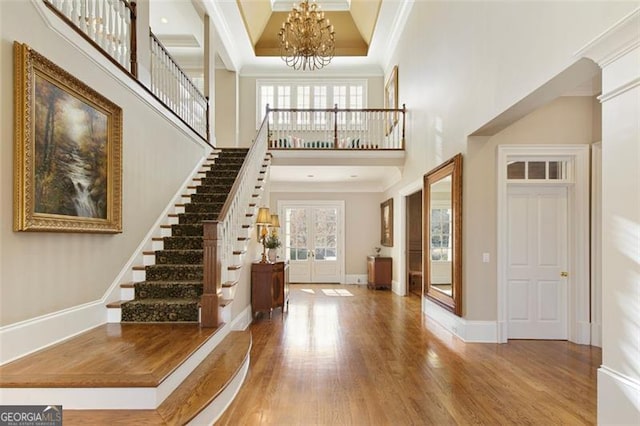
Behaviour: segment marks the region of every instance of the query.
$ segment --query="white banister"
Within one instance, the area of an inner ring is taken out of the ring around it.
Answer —
[[[267,109],[267,118],[269,126],[268,146],[273,149],[333,149],[404,150],[404,127],[406,110],[404,105],[402,109],[324,109]]]

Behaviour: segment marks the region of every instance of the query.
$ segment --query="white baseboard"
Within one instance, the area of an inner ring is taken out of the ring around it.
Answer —
[[[345,277],[345,284],[355,284],[366,285],[367,283],[368,278],[366,274],[347,274]]]
[[[593,346],[602,347],[602,325],[598,323],[592,323],[591,326],[591,345]]]
[[[0,328],[0,365],[4,364],[89,330],[106,322],[107,314],[106,306],[102,300],[85,304],[9,325]]]
[[[603,365],[598,369],[597,410],[597,423],[600,425],[636,425],[640,424],[640,381],[633,379]]]
[[[407,295],[406,286],[403,282],[392,280],[392,292],[400,296],[405,296]]]
[[[590,345],[591,343],[591,322],[578,322],[576,325],[576,335],[571,337],[570,341],[577,344]]]
[[[241,331],[247,329],[252,322],[253,318],[252,317],[252,312],[251,305],[248,305],[231,323],[231,330]]]
[[[465,342],[488,343],[498,343],[498,326],[496,321],[482,321],[466,320],[457,316],[425,298],[423,305],[423,313],[433,320],[437,322],[450,332],[457,336]]]

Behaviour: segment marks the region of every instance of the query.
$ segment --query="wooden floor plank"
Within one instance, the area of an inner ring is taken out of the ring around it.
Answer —
[[[0,387],[145,387],[158,385],[216,332],[216,328],[202,328],[197,324],[159,324],[106,324],[95,328],[73,338],[0,367]]]
[[[420,298],[396,296],[390,292],[372,291],[360,286],[310,285],[291,285],[290,313],[276,313],[271,321],[266,317],[256,321],[251,327],[253,342],[251,367],[243,388],[218,423],[222,425],[286,424],[291,425],[325,424],[380,425],[425,424],[596,424],[596,371],[601,362],[601,349],[559,341],[511,341],[507,344],[466,344],[420,313]],[[322,289],[345,289],[353,295],[344,297],[326,295]]]

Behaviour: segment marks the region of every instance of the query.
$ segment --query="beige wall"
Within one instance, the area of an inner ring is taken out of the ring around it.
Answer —
[[[321,192],[317,193],[303,192],[270,192],[270,209],[277,209],[278,200],[345,200],[345,246],[346,258],[345,271],[346,275],[357,274],[366,274],[366,256],[373,254],[375,246],[380,246],[380,210],[379,193],[341,193],[337,192],[329,193]]]
[[[496,140],[482,146],[481,138],[469,139],[469,135],[577,61],[574,53],[636,7],[636,2],[599,1],[592,2],[415,2],[396,50],[392,55],[386,75],[396,63],[399,70],[399,104],[406,103],[408,109],[406,130],[407,156],[401,181],[382,195],[380,201],[411,187],[428,171],[459,152],[464,153],[464,284],[464,317],[475,320],[496,320],[495,269],[495,179],[493,175]],[[542,110],[524,119],[523,123],[538,123],[524,127],[519,122],[499,135],[512,134],[508,143],[553,143],[570,140],[574,143],[590,143],[599,125],[592,120],[595,105],[585,100],[572,101],[562,99],[551,108],[564,110],[565,120],[559,120]],[[397,246],[389,250],[397,268],[403,248]],[[482,252],[492,253],[492,263],[481,264]],[[395,229],[401,228],[397,218]],[[575,81],[575,87],[585,82]]]
[[[239,146],[249,146],[251,142],[255,137],[256,133],[256,80],[262,78],[273,78],[275,77],[266,75],[262,77],[251,77],[241,76],[239,85],[240,113]],[[383,103],[384,83],[382,77],[367,77],[367,92],[368,108],[383,108]],[[346,76],[343,78],[355,78],[352,76]]]
[[[466,317],[470,319],[496,319],[497,311],[497,272],[496,268],[497,238],[497,173],[496,169],[497,149],[498,145],[523,144],[589,144],[600,139],[600,132],[594,134],[594,116],[599,110],[599,103],[594,97],[560,97],[549,104],[533,112],[487,140],[480,138],[470,140],[464,160],[463,192],[464,196],[463,205],[464,240],[463,247],[464,266],[463,271],[463,295]],[[490,253],[491,263],[482,263],[482,255],[486,252]],[[481,299],[482,303],[473,303]]]
[[[221,69],[215,69],[215,125],[216,147],[232,147],[237,146],[238,128],[238,82],[237,73]]]
[[[0,29],[2,40],[0,47],[0,180],[0,315],[0,325],[7,325],[100,299],[104,294],[173,196],[206,152],[204,145],[194,140],[151,107],[123,83],[95,63],[57,33],[47,28],[34,3],[27,1],[0,1]],[[33,48],[123,108],[123,233],[114,235],[82,234],[72,233],[12,232],[13,134],[13,71],[12,44],[14,40],[29,44]],[[69,37],[79,39],[77,35],[70,32]],[[133,84],[134,90],[142,90]]]

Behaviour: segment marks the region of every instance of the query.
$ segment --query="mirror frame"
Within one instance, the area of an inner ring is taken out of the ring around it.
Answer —
[[[462,153],[457,155],[438,166],[424,175],[423,186],[423,286],[424,295],[430,300],[458,316],[462,316]],[[447,177],[451,175],[452,181],[451,185],[452,189],[451,197],[452,219],[451,241],[452,245],[452,297],[431,286],[431,247],[430,222],[431,214],[430,191],[431,185]]]

